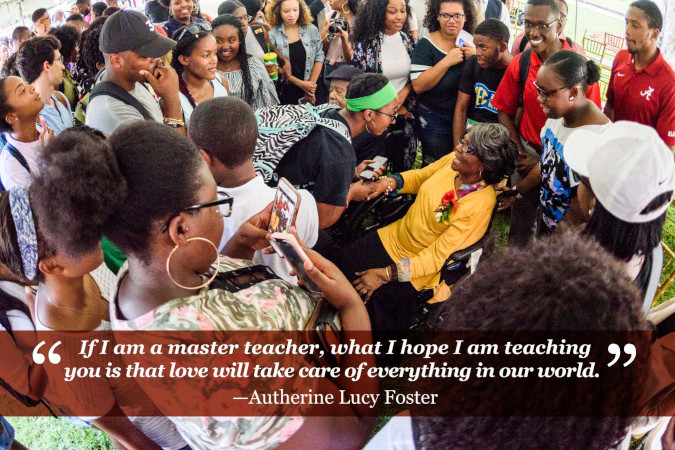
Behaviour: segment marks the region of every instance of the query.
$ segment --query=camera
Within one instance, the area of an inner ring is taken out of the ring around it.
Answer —
[[[334,20],[333,24],[330,25],[328,29],[329,33],[334,34],[340,33],[340,29],[345,30],[343,31],[349,32],[349,24],[347,20],[341,17],[339,17]]]

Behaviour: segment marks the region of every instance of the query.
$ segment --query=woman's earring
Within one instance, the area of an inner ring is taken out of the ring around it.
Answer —
[[[368,124],[367,122],[365,127],[367,131],[371,134],[373,134],[375,133],[368,128]],[[374,124],[373,125],[373,127],[376,131],[376,129],[375,125],[371,118],[370,123]]]
[[[218,274],[218,270],[215,270],[213,275],[204,283],[198,286],[192,287],[183,286],[177,282],[172,276],[170,270],[170,261],[173,254],[175,253],[179,246],[175,245],[167,258],[166,265],[166,270],[169,277],[174,284],[179,287],[187,290],[191,290],[200,289],[205,286],[209,285],[215,278]],[[216,262],[215,264],[217,268],[220,267],[220,262],[221,258],[217,248],[215,244],[208,239],[201,237],[194,237],[186,240],[186,242],[195,241],[203,241],[209,243],[213,247],[216,252],[217,256]]]
[[[573,101],[574,100],[574,96],[571,96],[570,99],[570,101]]]
[[[348,2],[345,2],[342,6],[341,8],[343,13],[346,14],[350,13],[351,11],[348,6]],[[345,12],[345,6],[347,6],[347,10]]]

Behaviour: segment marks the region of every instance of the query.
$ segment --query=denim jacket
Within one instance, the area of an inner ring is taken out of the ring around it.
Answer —
[[[320,34],[316,26],[309,24],[310,25],[300,27],[299,30],[300,39],[306,52],[306,56],[304,76],[304,81],[309,80],[314,63],[324,61],[324,54]],[[286,59],[290,61],[288,38],[285,33],[284,25],[282,22],[279,26],[272,28],[269,32],[270,39],[274,46],[278,48]]]

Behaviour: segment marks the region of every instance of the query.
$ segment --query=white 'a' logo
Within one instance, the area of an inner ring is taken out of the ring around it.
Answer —
[[[654,92],[654,88],[650,86],[648,87],[650,88],[644,91],[641,91],[641,96],[645,97],[647,101],[650,101],[650,98],[653,92]]]

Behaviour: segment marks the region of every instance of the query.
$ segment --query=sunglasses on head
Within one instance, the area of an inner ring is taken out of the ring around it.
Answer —
[[[194,22],[183,27],[181,32],[179,36],[177,37],[176,41],[180,41],[187,33],[195,35],[195,37],[198,37],[199,33],[203,31],[208,32],[212,31],[212,27],[209,23],[205,21],[206,22]]]

